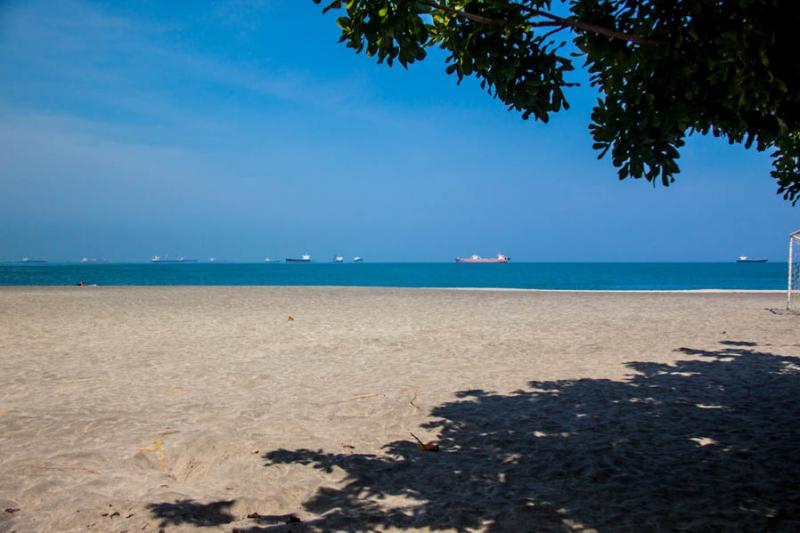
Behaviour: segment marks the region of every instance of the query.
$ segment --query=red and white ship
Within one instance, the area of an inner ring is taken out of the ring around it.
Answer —
[[[508,263],[510,260],[510,258],[502,254],[497,254],[496,258],[483,258],[478,255],[473,255],[468,258],[456,258],[455,261],[457,263]]]

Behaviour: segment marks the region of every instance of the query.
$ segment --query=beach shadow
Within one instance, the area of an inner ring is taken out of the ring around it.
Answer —
[[[259,524],[270,524],[265,527],[260,526],[238,527],[233,529],[231,533],[300,533],[314,530],[308,528],[293,514],[285,514],[283,515],[265,515],[249,516],[248,518]]]
[[[757,343],[750,341],[743,341],[725,340],[721,340],[720,343],[721,344],[729,346],[746,347],[750,347],[757,346]]]
[[[236,500],[218,501],[205,504],[196,502],[192,500],[176,500],[178,501],[149,504],[147,508],[155,518],[160,520],[159,527],[166,527],[172,525],[188,524],[200,527],[212,527],[230,523],[236,518],[228,511]]]
[[[639,362],[627,363],[632,373],[626,381],[591,379],[530,382],[528,388],[507,395],[479,390],[461,391],[455,400],[435,407],[419,436],[439,437],[440,453],[422,452],[410,440],[386,443],[382,454],[330,453],[305,449],[272,451],[263,455],[267,465],[300,464],[328,472],[341,468],[347,476],[339,488],[322,487],[303,507],[317,518],[303,523],[310,530],[366,531],[385,528],[478,529],[489,531],[562,531],[591,528],[600,531],[800,531],[800,359],[759,351],[749,343],[728,341],[718,350],[678,349],[692,359],[666,364]]]

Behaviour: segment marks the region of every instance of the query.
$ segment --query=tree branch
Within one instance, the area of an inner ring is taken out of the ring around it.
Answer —
[[[530,14],[548,19],[547,21],[534,22],[530,24],[535,27],[557,26],[563,28],[570,28],[574,30],[588,32],[606,36],[610,38],[642,45],[658,45],[666,44],[662,41],[635,36],[593,24],[561,17],[545,11],[518,4],[511,4],[516,6],[521,10]],[[491,18],[457,9],[433,0],[424,0],[424,4],[451,14],[455,16],[467,19],[482,24],[503,27],[507,26],[505,21]]]
[[[547,38],[560,31],[562,31],[568,28],[567,26],[557,26],[556,28],[545,33],[542,37],[543,40],[546,40]]]
[[[562,26],[606,36],[611,38],[630,42],[641,45],[661,45],[665,42],[631,35],[593,24],[561,17],[548,12],[522,5],[517,4],[520,9],[535,16],[540,16],[548,19]]]
[[[427,0],[422,3],[434,8],[442,10],[456,16],[464,18],[483,24],[501,27],[506,26],[506,22],[501,20],[490,18],[456,9],[446,5],[438,3],[432,0]]]

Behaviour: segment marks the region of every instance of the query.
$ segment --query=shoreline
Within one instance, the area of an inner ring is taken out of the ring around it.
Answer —
[[[224,289],[237,288],[314,289],[340,289],[413,290],[452,291],[518,292],[545,293],[588,294],[784,294],[788,293],[786,289],[726,289],[712,288],[690,289],[554,289],[499,287],[420,287],[398,286],[344,285],[237,285],[213,284],[131,285],[103,285],[94,284],[83,287],[72,285],[0,285],[0,291],[10,289],[58,289],[69,288],[82,289],[115,288],[147,289],[166,288],[213,288]]]
[[[786,294],[787,290],[771,289],[719,289],[715,288],[699,289],[539,289],[517,288],[492,288],[470,287],[445,287],[439,288],[431,287],[432,290],[444,290],[493,291],[525,292],[546,293],[577,293],[582,294],[586,293],[631,294],[656,294],[660,293],[671,294]]]

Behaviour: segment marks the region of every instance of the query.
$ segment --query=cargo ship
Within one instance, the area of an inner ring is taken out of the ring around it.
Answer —
[[[307,253],[301,256],[301,258],[286,258],[285,261],[287,263],[310,263],[311,261],[311,255]]]
[[[457,263],[508,263],[510,260],[510,258],[502,254],[498,253],[495,258],[483,258],[478,255],[473,255],[468,258],[456,258],[455,261]]]
[[[738,263],[766,263],[768,260],[765,258],[751,258],[747,256],[739,256],[736,261]]]

